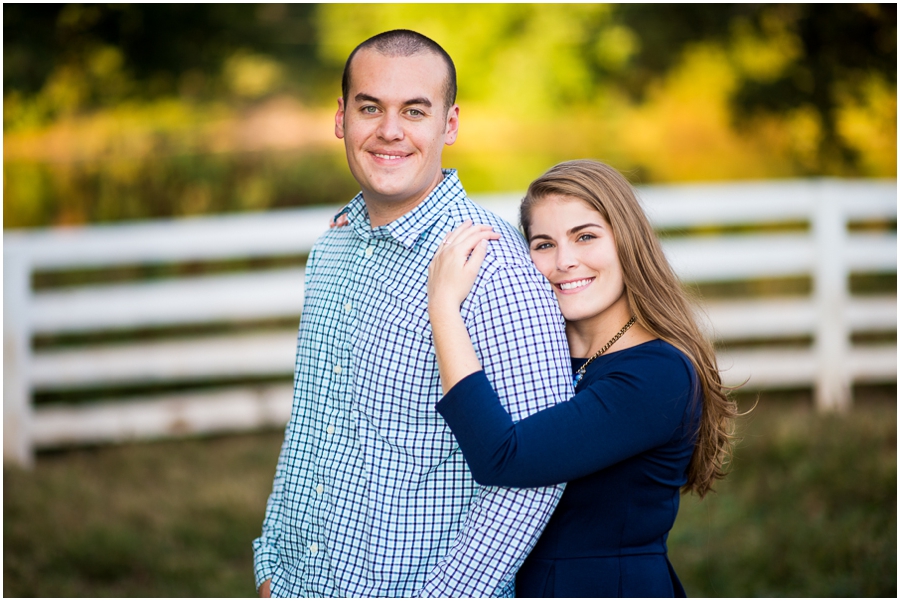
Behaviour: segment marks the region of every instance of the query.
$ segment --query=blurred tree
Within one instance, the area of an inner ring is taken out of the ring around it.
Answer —
[[[317,7],[309,4],[178,4],[4,4],[4,99],[13,103],[5,112],[5,126],[17,115],[14,109],[24,99],[36,97],[39,105],[28,121],[45,121],[61,114],[112,105],[130,98],[146,99],[169,96],[205,100],[231,96],[255,98],[265,93],[286,88],[300,97],[316,97],[322,77],[316,55],[317,39],[311,16]],[[280,77],[287,71],[304,77]]]
[[[644,183],[821,175],[896,177],[896,5],[708,4],[189,4],[4,4],[4,225],[8,227],[252,209],[341,200],[355,184],[345,168],[331,122],[341,69],[351,48],[370,35],[393,28],[416,29],[442,43],[457,63],[465,119],[462,139],[447,151],[448,163],[464,171],[472,192],[523,188],[537,172],[571,156],[600,156]]]
[[[635,98],[642,98],[649,85],[677,65],[686,49],[703,41],[714,41],[732,49],[740,81],[732,97],[734,123],[745,128],[756,123],[758,117],[771,115],[805,120],[816,139],[812,160],[800,161],[801,168],[809,173],[844,172],[856,174],[860,155],[839,132],[840,107],[849,101],[862,104],[873,79],[896,89],[897,63],[897,5],[893,4],[625,4],[617,6],[615,16],[637,36],[639,45],[621,79],[623,87]],[[760,64],[767,51],[771,57],[773,48],[776,56],[765,65]],[[896,108],[893,126],[896,130]]]

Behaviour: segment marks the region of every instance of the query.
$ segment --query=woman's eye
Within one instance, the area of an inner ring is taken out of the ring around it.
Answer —
[[[539,243],[532,248],[532,250],[536,251],[543,250],[551,247],[550,243]]]
[[[586,233],[578,237],[578,241],[588,241],[596,238],[597,237],[592,234]]]

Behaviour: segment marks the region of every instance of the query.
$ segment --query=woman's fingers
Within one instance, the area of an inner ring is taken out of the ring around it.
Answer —
[[[466,231],[468,228],[472,227],[472,221],[468,219],[446,235],[443,241],[443,246],[448,246],[452,245],[462,232]]]
[[[345,226],[349,224],[348,218],[346,214],[340,214],[336,219],[329,223],[329,228],[341,227]]]
[[[452,245],[452,247],[459,250],[464,256],[468,256],[479,245],[481,241],[495,240],[501,237],[499,233],[495,232],[488,226],[476,226],[462,233],[455,241]]]
[[[444,240],[442,246],[439,250],[441,250],[445,247],[450,247],[457,248],[466,252],[466,256],[482,239],[500,239],[500,234],[493,231],[492,226],[481,224],[474,225],[468,220],[447,235]]]
[[[488,239],[483,237],[475,246],[472,250],[466,262],[466,267],[473,270],[476,275],[482,263],[486,256],[488,245]]]
[[[460,305],[471,290],[487,252],[488,242],[501,237],[499,233],[493,232],[492,227],[488,225],[474,225],[468,220],[447,235],[437,250],[428,269],[429,277],[428,282],[429,312],[433,315],[440,313],[444,309],[451,311],[458,311]]]

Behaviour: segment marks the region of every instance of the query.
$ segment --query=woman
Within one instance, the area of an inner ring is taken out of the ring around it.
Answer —
[[[576,390],[572,399],[513,424],[480,367],[459,310],[475,279],[489,240],[499,238],[486,226],[466,224],[449,234],[435,255],[429,274],[429,311],[444,395],[437,408],[453,431],[476,480],[485,486],[534,487],[568,482],[562,498],[547,527],[517,575],[516,595],[527,597],[685,596],[683,589],[667,557],[666,539],[676,517],[680,491],[704,495],[724,472],[723,467],[730,452],[736,408],[721,384],[713,348],[699,331],[688,302],[628,182],[615,169],[596,161],[580,160],[559,164],[531,184],[521,207],[520,220],[535,265],[551,284],[566,322]]]

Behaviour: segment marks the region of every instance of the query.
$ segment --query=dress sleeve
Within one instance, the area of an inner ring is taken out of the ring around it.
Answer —
[[[477,372],[463,379],[438,403],[437,408],[453,431],[476,481],[488,486],[534,487],[560,483],[583,477],[665,443],[681,430],[692,383],[690,367],[676,356],[637,361],[623,361],[623,368],[610,371],[566,402],[543,410],[516,423],[504,409],[484,372]]]
[[[496,270],[483,270],[472,294],[463,307],[463,314],[479,359],[495,385],[494,401],[519,419],[566,399],[572,394],[571,373],[563,321],[552,293],[542,276],[531,263],[514,266],[493,264]],[[515,575],[542,532],[563,492],[562,486],[518,489],[479,486],[448,553],[433,568],[418,596],[441,597],[475,597],[514,596]]]

